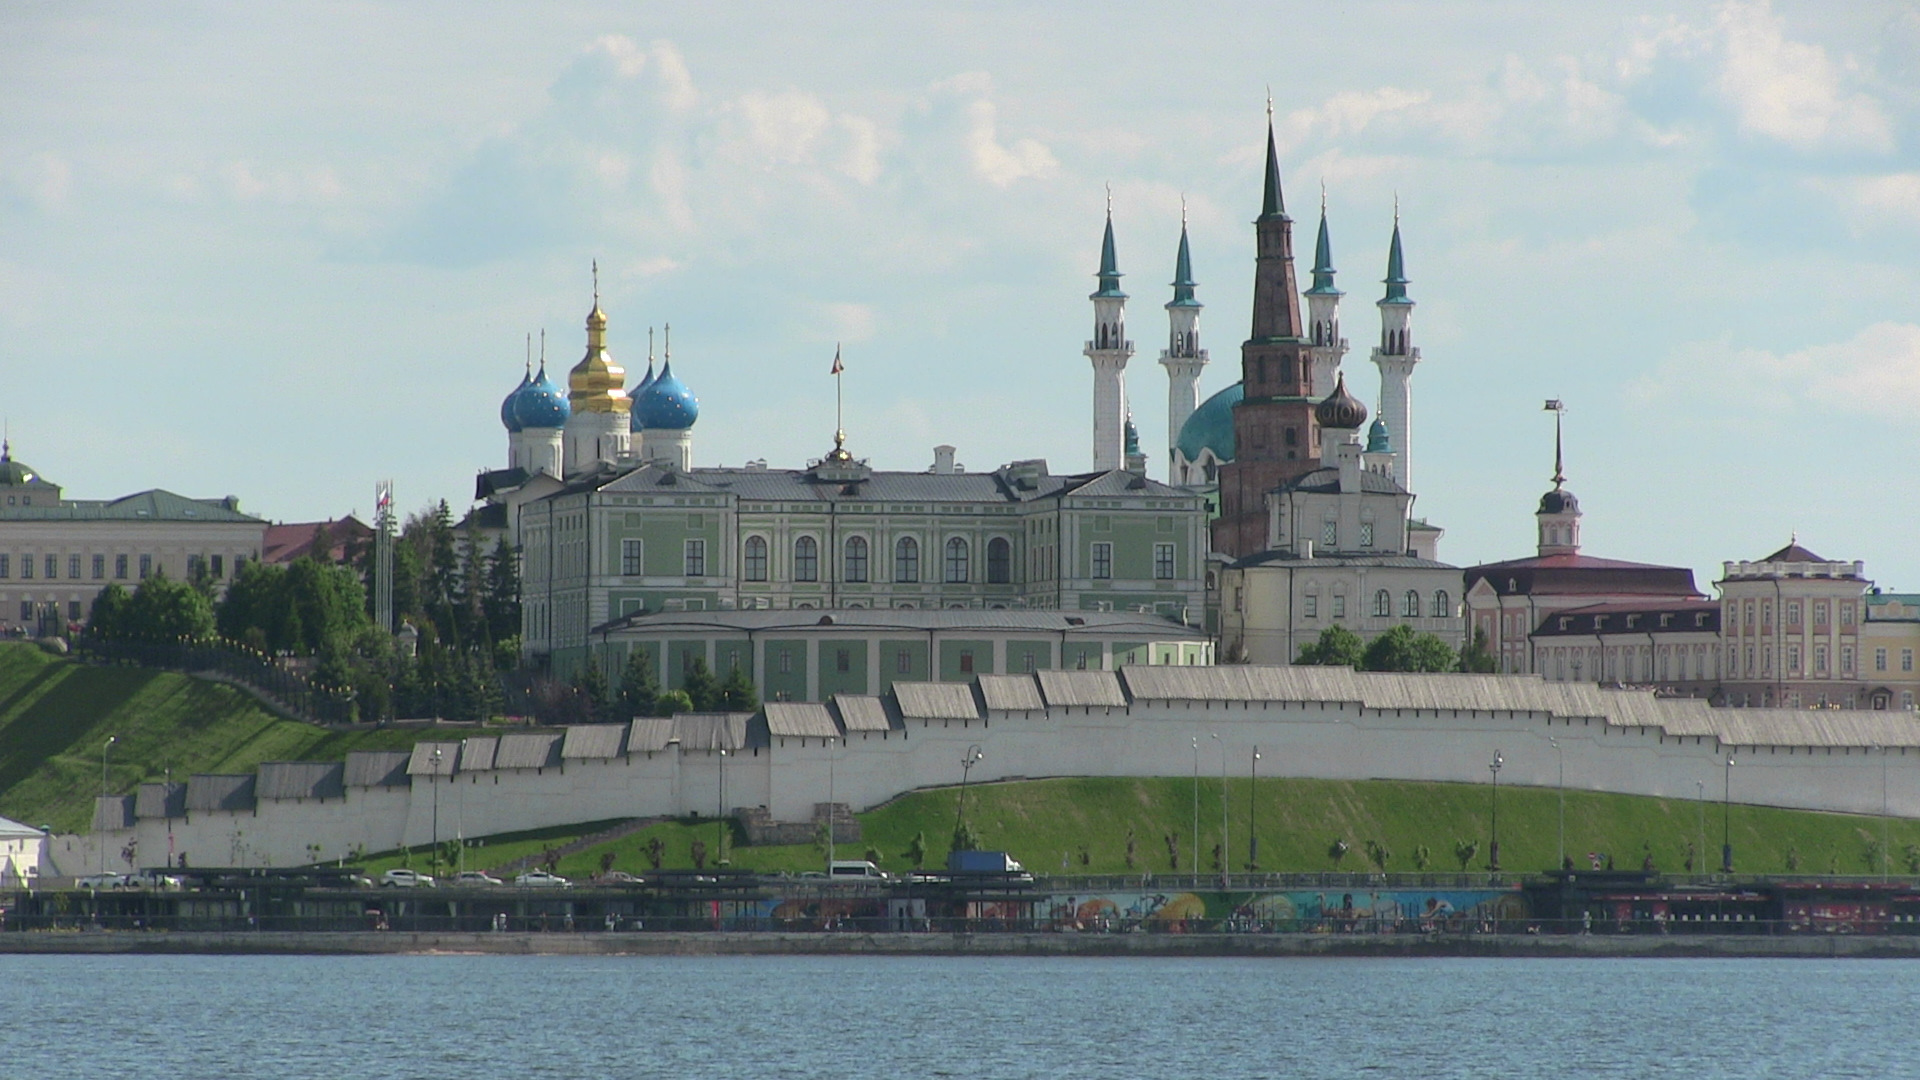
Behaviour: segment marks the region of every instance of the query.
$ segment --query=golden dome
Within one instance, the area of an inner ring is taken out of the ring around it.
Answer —
[[[587,347],[583,359],[572,368],[569,374],[569,401],[573,412],[598,412],[624,415],[630,413],[631,403],[624,390],[625,372],[612,358],[605,348],[605,334],[607,319],[599,304],[595,266],[595,291],[593,307],[586,319]]]

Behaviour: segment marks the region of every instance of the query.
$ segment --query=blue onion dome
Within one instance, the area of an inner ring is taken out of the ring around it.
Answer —
[[[634,403],[632,414],[636,423],[646,430],[684,430],[693,426],[699,414],[698,402],[694,394],[672,373],[670,359],[662,368],[658,377],[640,392]]]
[[[1383,418],[1376,418],[1370,426],[1366,448],[1366,452],[1370,454],[1392,453],[1391,439],[1389,432]]]
[[[640,382],[628,391],[629,398],[636,404],[630,415],[630,431],[637,432],[643,430],[642,418],[637,405],[643,393],[657,381],[657,376],[650,356],[647,372]]]
[[[516,417],[516,408],[519,397],[529,386],[533,380],[529,370],[516,388],[503,399],[500,408],[500,420],[510,433],[516,433],[522,430],[523,426]]]
[[[1244,386],[1237,382],[1214,394],[1198,406],[1183,424],[1176,440],[1176,447],[1185,460],[1194,462],[1200,459],[1203,450],[1210,449],[1217,460],[1224,462],[1234,460],[1235,436],[1232,410],[1244,397]]]
[[[566,391],[549,378],[543,364],[538,374],[517,396],[515,403],[515,418],[523,429],[550,429],[562,427],[571,416],[571,405]]]
[[[1357,430],[1367,422],[1368,412],[1366,406],[1346,390],[1343,373],[1338,379],[1334,392],[1315,407],[1315,417],[1322,428],[1341,430]]]

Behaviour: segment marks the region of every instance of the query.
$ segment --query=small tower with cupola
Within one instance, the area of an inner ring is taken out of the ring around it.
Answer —
[[[1094,305],[1094,331],[1083,352],[1092,364],[1094,374],[1093,415],[1093,463],[1096,470],[1115,470],[1125,467],[1125,432],[1126,400],[1124,370],[1133,353],[1133,343],[1126,339],[1124,312],[1127,295],[1120,288],[1113,229],[1110,188],[1097,289],[1089,298]]]
[[[663,327],[663,362],[658,376],[650,378],[634,398],[632,423],[640,438],[638,455],[643,462],[665,464],[683,471],[692,468],[692,428],[699,415],[698,400],[692,392],[673,372],[671,365],[671,327]]]
[[[612,463],[629,453],[631,402],[624,390],[624,369],[614,362],[605,345],[607,319],[599,304],[596,261],[594,268],[593,306],[586,320],[587,344],[585,355],[569,372],[569,414],[564,427],[564,463],[567,476],[595,469],[600,463]]]
[[[1415,303],[1407,295],[1408,279],[1405,275],[1398,207],[1396,202],[1384,296],[1377,304],[1381,319],[1381,337],[1370,358],[1380,371],[1381,415],[1392,437],[1395,475],[1401,487],[1411,490],[1411,374],[1421,358],[1420,350],[1412,344],[1411,317]]]
[[[1580,547],[1580,523],[1581,513],[1577,499],[1572,492],[1564,488],[1562,430],[1563,404],[1557,399],[1547,401],[1546,410],[1555,412],[1555,468],[1552,480],[1554,488],[1542,496],[1536,514],[1538,537],[1537,554],[1542,557],[1553,555],[1577,555]]]

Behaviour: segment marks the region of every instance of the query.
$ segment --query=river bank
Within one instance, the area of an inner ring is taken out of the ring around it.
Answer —
[[[436,954],[698,956],[739,955],[1269,957],[1427,957],[1920,958],[1920,937],[1875,935],[1530,935],[1526,934],[1346,935],[1335,934],[821,933],[693,932],[600,933],[328,932],[77,932],[0,933],[0,954],[411,955]]]

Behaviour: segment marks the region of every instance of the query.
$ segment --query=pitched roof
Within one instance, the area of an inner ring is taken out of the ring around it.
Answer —
[[[879,696],[838,694],[834,696],[831,703],[845,731],[890,731],[895,726],[887,708],[887,699]]]
[[[267,762],[258,766],[256,792],[257,798],[270,800],[339,798],[345,795],[344,762]]]
[[[1690,569],[1569,554],[1558,554],[1477,565],[1464,570],[1464,585],[1469,589],[1485,578],[1500,595],[1606,594],[1646,596],[1702,597]]]
[[[1107,671],[1058,670],[1038,672],[1038,684],[1049,706],[1073,707],[1122,707],[1128,704],[1116,672]]]
[[[494,757],[494,768],[501,769],[543,768],[558,766],[561,762],[561,747],[565,736],[560,731],[502,735],[499,740]]]
[[[590,724],[586,725],[571,725],[566,728],[561,751],[562,758],[568,760],[604,760],[618,757],[624,749],[627,730],[626,724]]]
[[[420,741],[413,746],[407,769],[408,776],[452,776],[458,770],[460,743],[452,741]]]
[[[190,812],[210,812],[214,811],[235,812],[254,809],[255,804],[256,773],[241,774],[195,774],[189,778],[185,808]]]
[[[892,691],[905,719],[975,719],[981,717],[972,685],[929,682],[895,682]]]
[[[775,737],[790,737],[837,738],[842,734],[827,706],[821,703],[783,702],[768,702],[764,707],[769,734]]]
[[[1795,542],[1794,542],[1763,558],[1762,562],[1824,562],[1828,561]]]
[[[382,750],[378,751],[351,751],[346,758],[344,779],[347,786],[364,788],[404,786],[407,782],[406,768],[412,755],[406,750]]]
[[[1044,711],[1045,705],[1033,676],[1027,674],[1005,675],[992,675],[984,674],[977,677],[985,707],[995,711]]]
[[[285,564],[312,553],[312,546],[321,527],[326,526],[329,532],[328,559],[336,563],[346,559],[348,546],[370,539],[373,535],[373,529],[349,515],[336,521],[275,524],[267,526],[262,542],[261,561],[270,564]]]
[[[0,518],[13,520],[142,521],[233,523],[266,526],[262,520],[240,512],[237,498],[193,499],[160,489],[151,489],[110,500],[64,500],[56,505],[9,506],[0,508]]]
[[[183,782],[154,782],[140,784],[136,790],[135,816],[141,819],[153,819],[184,816],[186,808],[185,801],[187,784]]]

